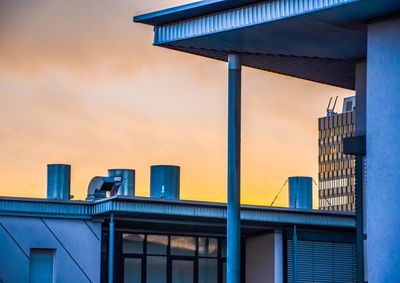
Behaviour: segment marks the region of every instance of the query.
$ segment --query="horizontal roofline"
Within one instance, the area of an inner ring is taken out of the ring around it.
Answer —
[[[19,216],[45,217],[68,218],[79,218],[86,219],[90,218],[107,217],[112,213],[119,215],[148,215],[154,217],[161,216],[178,217],[185,217],[192,220],[209,218],[222,219],[226,218],[226,203],[201,202],[195,201],[174,201],[148,198],[126,197],[115,196],[113,197],[92,202],[88,201],[67,201],[40,199],[5,197],[0,198],[0,215]],[[355,220],[354,213],[313,210],[307,210],[284,208],[249,205],[241,205],[241,219],[245,221],[265,223],[270,223],[278,225],[297,224],[302,225],[347,228],[355,228]]]
[[[225,10],[236,8],[242,6],[247,5],[258,2],[261,2],[261,0],[202,0],[204,1],[199,1],[166,9],[144,14],[138,15],[133,17],[133,21],[139,23],[155,26],[171,23],[172,22],[185,20],[196,17],[206,14],[215,13]]]

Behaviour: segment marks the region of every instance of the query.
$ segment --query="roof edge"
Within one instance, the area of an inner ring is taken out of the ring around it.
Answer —
[[[223,10],[231,9],[246,5],[252,4],[257,2],[261,2],[264,0],[203,0],[161,10],[144,14],[133,16],[133,22],[145,24],[155,26],[166,24],[173,22],[185,20],[207,14],[219,12]]]

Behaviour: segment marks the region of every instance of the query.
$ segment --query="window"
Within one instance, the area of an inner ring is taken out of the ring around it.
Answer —
[[[29,273],[30,279],[29,283],[50,283],[54,282],[53,273],[53,265],[54,249],[31,249],[30,254],[30,268]]]
[[[135,234],[122,233],[120,237],[122,241],[122,246],[119,250],[121,254],[123,262],[123,274],[124,282],[128,283],[165,283],[169,282],[174,283],[222,283],[223,278],[222,267],[226,260],[226,240],[222,238],[204,237],[197,237],[173,235]]]
[[[196,241],[194,237],[190,237],[172,236],[171,239],[171,253],[172,255],[193,256],[195,253],[196,245]]]
[[[123,252],[126,253],[134,253],[139,254],[143,253],[143,247],[144,235],[138,234],[123,234]]]
[[[199,258],[199,278],[198,282],[201,283],[214,283],[218,281],[217,279],[218,271],[218,264],[216,259],[203,258]]]
[[[216,257],[218,253],[218,244],[217,239],[213,238],[199,238],[199,256],[210,257]]]
[[[148,254],[161,255],[165,255],[167,254],[168,240],[168,236],[156,235],[147,235],[147,252]]]
[[[125,258],[124,261],[124,283],[141,283],[141,259],[135,258]]]
[[[147,259],[147,283],[166,283],[167,281],[167,258],[163,256],[148,256]]]

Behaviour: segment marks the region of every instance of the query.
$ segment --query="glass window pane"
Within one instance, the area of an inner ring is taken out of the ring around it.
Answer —
[[[123,234],[123,253],[131,253],[142,254],[143,252],[143,245],[144,235],[140,234]]]
[[[30,281],[28,282],[35,283],[53,283],[53,260],[54,250],[44,249],[31,249],[30,254],[30,270],[29,268]]]
[[[222,257],[226,257],[227,250],[226,247],[226,239],[222,239],[221,242],[221,255]]]
[[[193,273],[193,261],[183,260],[173,260],[172,263],[172,282],[175,283],[193,283],[194,276]]]
[[[223,277],[223,283],[226,283],[226,262],[223,262],[223,271],[222,269],[223,275],[222,273]]]
[[[125,258],[124,261],[124,283],[141,283],[141,259],[133,258]]]
[[[214,238],[199,238],[199,255],[202,256],[213,257],[217,257],[218,253],[218,240]]]
[[[153,254],[166,255],[167,251],[168,241],[168,236],[156,235],[148,235],[147,238],[147,253],[149,254]]]
[[[218,270],[217,264],[217,260],[216,259],[212,259],[200,258],[199,261],[199,270],[198,268],[199,276],[199,283],[217,283],[218,279],[218,274],[217,270]]]
[[[189,237],[171,236],[171,254],[174,255],[181,255],[192,256],[195,254],[196,244],[196,239],[193,237]]]
[[[147,268],[146,266],[147,272],[147,283],[166,283],[167,281],[167,262],[166,257],[158,256],[148,256],[147,259]]]

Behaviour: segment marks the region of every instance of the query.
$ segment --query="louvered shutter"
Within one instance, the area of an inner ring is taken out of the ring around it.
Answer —
[[[356,266],[355,245],[350,243],[336,243],[328,242],[306,241],[298,241],[298,283],[304,283],[316,282],[321,283],[350,283],[356,281]],[[288,240],[287,245],[287,277],[289,283],[293,283],[293,244],[292,240]]]

